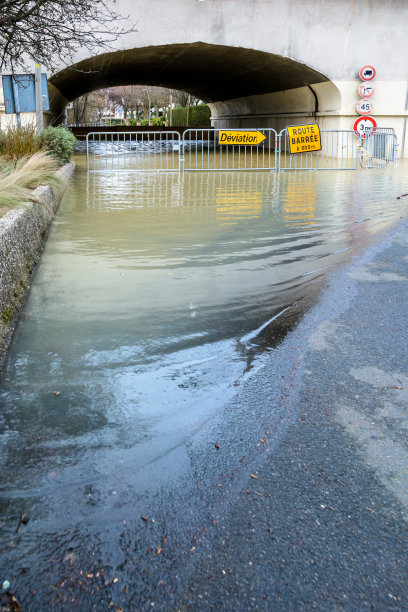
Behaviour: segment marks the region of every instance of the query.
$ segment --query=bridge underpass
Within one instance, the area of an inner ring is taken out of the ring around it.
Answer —
[[[271,127],[278,129],[290,123],[310,122],[321,112],[337,112],[340,107],[340,94],[337,88],[326,76],[304,64],[281,56],[252,49],[202,43],[163,45],[107,53],[88,58],[59,72],[50,78],[51,90],[51,109],[57,117],[62,117],[67,103],[82,95],[98,89],[121,85],[154,85],[187,91],[210,105],[212,112],[212,122],[215,127]],[[324,127],[338,128],[339,116],[324,120]]]

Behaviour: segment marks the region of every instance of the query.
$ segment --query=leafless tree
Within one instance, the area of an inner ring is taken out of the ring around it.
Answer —
[[[84,95],[74,100],[71,105],[67,108],[68,122],[70,124],[84,124],[100,122],[105,112],[109,110],[110,103],[108,102],[105,90],[99,90]]]
[[[174,90],[173,89],[173,94],[174,102],[180,106],[185,107],[189,106],[189,98],[190,100],[190,105],[197,105],[200,101],[199,99],[192,95],[184,91]]]
[[[104,90],[109,100],[112,105],[123,109],[123,114],[125,119],[130,118],[138,118],[141,111],[143,110],[143,115],[146,120],[149,116],[149,102],[151,109],[154,109],[154,113],[158,116],[161,108],[164,113],[169,108],[170,100],[170,90],[166,88],[154,86],[131,85],[127,86],[114,87]]]
[[[69,122],[76,124],[99,121],[105,113],[114,113],[119,109],[123,111],[123,117],[125,121],[132,119],[149,118],[149,101],[151,111],[150,116],[168,115],[170,104],[170,90],[164,87],[135,85],[111,87],[92,92],[74,100],[68,112]],[[172,90],[173,104],[179,104],[183,101],[188,102],[188,93]],[[191,104],[197,104],[199,100],[191,95]]]
[[[72,109],[73,111],[73,123],[78,124],[84,123],[87,115],[88,106],[89,94],[84,94],[86,95],[80,97],[73,101]]]
[[[107,51],[120,35],[136,31],[135,27],[127,24],[127,17],[119,15],[114,9],[115,0],[0,0],[0,70],[9,69],[26,68],[28,58],[39,62],[51,70],[57,65],[68,64],[76,50],[81,47],[86,49],[91,53],[102,47]]]

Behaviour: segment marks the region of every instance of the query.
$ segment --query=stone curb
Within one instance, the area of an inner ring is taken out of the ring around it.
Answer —
[[[33,269],[39,258],[40,248],[65,191],[58,192],[49,186],[39,186],[34,192],[41,202],[34,202],[22,203],[22,207],[10,211],[0,219],[0,375],[4,366],[11,340],[29,289],[28,282]],[[61,168],[56,174],[68,182],[72,176],[75,166],[75,162],[70,162]]]

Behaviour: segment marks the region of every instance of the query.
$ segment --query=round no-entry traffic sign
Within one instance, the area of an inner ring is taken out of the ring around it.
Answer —
[[[377,129],[377,124],[374,118],[369,116],[362,116],[357,119],[354,124],[354,130],[357,135],[362,138],[369,138],[373,132]]]
[[[357,112],[361,114],[362,115],[369,115],[372,113],[373,109],[373,104],[370,100],[366,99],[361,99],[356,106],[357,110]]]
[[[373,79],[376,75],[376,71],[374,67],[370,65],[366,65],[361,68],[359,73],[361,80],[365,81],[369,81]]]
[[[374,93],[374,89],[373,85],[367,82],[365,82],[360,84],[359,89],[358,91],[360,96],[363,98],[367,98],[371,97]]]

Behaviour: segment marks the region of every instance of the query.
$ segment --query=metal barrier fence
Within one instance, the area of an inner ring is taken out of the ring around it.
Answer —
[[[329,170],[357,170],[359,166],[363,168],[382,168],[397,160],[397,141],[393,128],[379,128],[368,137],[364,138],[356,136],[355,132],[350,130],[321,130],[322,151],[293,154],[289,153],[289,141],[287,129],[283,129],[279,134],[273,128],[260,128],[256,130],[224,130],[209,128],[207,129],[186,129],[182,137],[177,131],[115,132],[90,132],[86,138],[87,166],[88,172],[129,171],[149,172],[210,171],[248,171]],[[238,146],[228,142],[220,142],[220,133],[224,131],[239,134],[244,132],[251,135],[257,133],[264,140],[256,145],[241,144]]]
[[[397,138],[393,129],[391,128],[378,128],[368,139],[361,139],[360,154],[360,163],[363,168],[382,168],[392,163],[397,161]]]
[[[86,135],[87,170],[91,172],[124,171],[149,171],[153,172],[162,171],[180,171],[181,158],[181,138],[179,133],[175,131],[151,131],[147,132],[92,132]]]
[[[279,170],[355,170],[358,168],[359,150],[359,143],[360,139],[356,137],[354,131],[320,130],[322,147],[321,151],[308,152],[304,153],[290,154],[289,139],[286,127],[279,134]]]
[[[234,132],[260,132],[265,138],[259,145],[246,145],[220,144],[220,133],[225,130],[210,128],[207,129],[188,129],[183,134],[182,150],[183,154],[182,167],[183,171],[252,171],[267,170],[271,171],[277,169],[278,137],[277,132],[271,128],[261,128],[257,130],[230,130]]]

